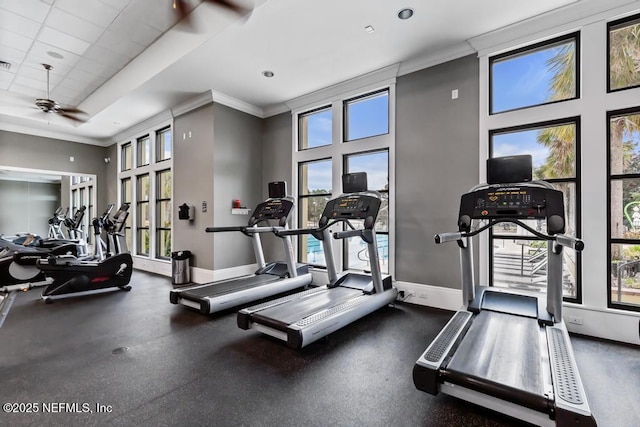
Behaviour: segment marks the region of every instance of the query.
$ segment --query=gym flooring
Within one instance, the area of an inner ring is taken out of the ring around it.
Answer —
[[[0,403],[4,404],[0,424],[13,426],[170,425],[243,426],[497,426],[523,425],[518,421],[442,394],[435,397],[416,390],[411,377],[415,361],[451,316],[452,312],[399,303],[378,311],[297,352],[282,342],[252,330],[246,331],[237,328],[235,310],[210,317],[169,302],[170,278],[134,271],[131,292],[118,291],[57,301],[49,306],[40,299],[41,288],[19,294],[0,332]],[[640,426],[640,348],[577,336],[571,338],[594,417],[600,426]]]

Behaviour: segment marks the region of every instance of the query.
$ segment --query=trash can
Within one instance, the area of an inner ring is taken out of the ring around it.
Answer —
[[[189,284],[191,282],[190,271],[190,265],[191,251],[185,250],[181,251],[171,252],[172,266],[172,284],[177,286]]]

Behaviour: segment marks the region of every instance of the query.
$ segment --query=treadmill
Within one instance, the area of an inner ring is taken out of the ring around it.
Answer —
[[[205,230],[210,233],[227,232],[240,232],[251,238],[258,269],[254,274],[245,276],[172,290],[170,294],[170,302],[198,310],[201,314],[210,314],[300,288],[308,285],[313,281],[307,265],[296,263],[293,257],[293,250],[289,236],[280,236],[284,246],[285,262],[266,263],[260,237],[260,233],[274,233],[288,228],[287,223],[294,206],[294,200],[286,195],[286,182],[269,182],[269,198],[257,206],[248,222],[248,226],[210,227]],[[277,222],[277,226],[271,226],[270,221]],[[268,226],[258,226],[265,222]]]
[[[379,212],[382,200],[379,192],[367,192],[366,173],[361,173],[343,175],[343,195],[328,201],[320,219],[318,228],[310,229],[284,230],[277,233],[282,236],[310,234],[322,242],[327,268],[329,284],[270,301],[239,311],[237,320],[239,328],[247,330],[252,328],[286,342],[289,347],[299,349],[363,317],[368,314],[393,302],[397,295],[397,289],[392,286],[391,275],[381,275],[376,242],[375,222]],[[344,224],[350,229],[333,232],[333,238],[340,239],[357,237],[366,242],[371,269],[371,273],[344,271],[337,275],[332,247],[331,226]],[[359,220],[363,222],[363,228],[354,228],[351,221]]]
[[[436,234],[436,243],[456,241],[460,249],[462,281],[463,308],[455,314],[416,362],[413,371],[414,385],[421,390],[436,396],[439,391],[539,426],[595,426],[562,314],[562,274],[563,246],[579,251],[585,246],[581,240],[565,235],[564,194],[543,181],[531,181],[531,156],[512,156],[488,160],[487,165],[489,183],[477,186],[462,196],[458,219],[458,232]],[[536,237],[547,241],[547,296],[530,292],[474,285],[473,260],[471,237],[502,223],[516,224]],[[546,233],[535,231],[525,220],[537,220],[539,224],[546,224]]]

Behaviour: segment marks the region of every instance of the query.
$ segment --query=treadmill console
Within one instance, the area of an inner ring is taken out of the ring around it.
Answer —
[[[286,199],[269,199],[269,200],[262,202],[258,205],[249,221],[249,226],[253,226],[263,221],[274,220],[279,221],[279,226],[284,226],[286,223],[293,208],[293,201]]]
[[[458,224],[460,231],[470,231],[472,219],[502,219],[511,220],[538,219],[547,221],[547,233],[552,234],[564,233],[565,225],[563,192],[556,190],[521,184],[518,185],[483,188],[462,196],[461,201]]]
[[[331,200],[326,205],[319,223],[321,227],[325,225],[331,220],[337,220],[341,219],[346,220],[365,220],[365,228],[372,228],[379,212],[381,204],[381,199],[370,194],[346,194]]]

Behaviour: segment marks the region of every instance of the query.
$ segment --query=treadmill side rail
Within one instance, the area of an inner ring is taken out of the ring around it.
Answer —
[[[242,329],[247,330],[251,328],[253,323],[251,320],[251,315],[262,310],[272,307],[313,294],[326,291],[329,289],[325,286],[320,286],[322,287],[313,288],[272,300],[242,309],[238,312],[237,321],[238,327]]]
[[[287,329],[287,343],[290,348],[300,349],[379,309],[384,306],[392,303],[397,298],[397,289],[393,288],[382,293],[368,294],[364,294],[333,307],[320,311],[297,322],[290,325]]]
[[[591,412],[580,376],[567,330],[563,321],[552,326],[547,326],[546,331],[555,399],[556,419],[557,425],[595,426],[596,422]]]
[[[414,384],[418,390],[424,391],[433,395],[437,395],[439,390],[439,372],[442,364],[459,338],[467,329],[472,317],[472,313],[468,311],[457,311],[416,362],[413,371],[413,376]]]

